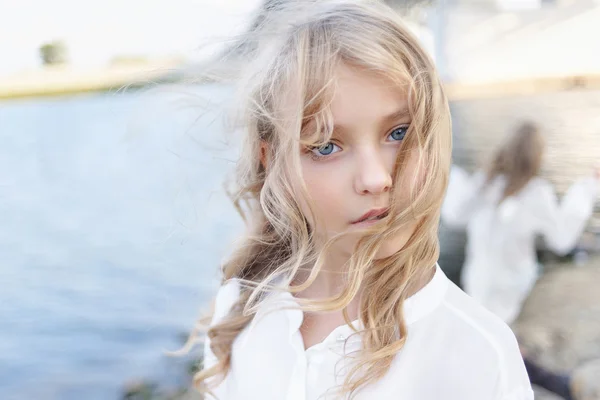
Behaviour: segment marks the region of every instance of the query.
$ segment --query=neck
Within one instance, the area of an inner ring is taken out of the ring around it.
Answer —
[[[317,276],[310,286],[298,294],[299,297],[312,299],[321,298],[332,297],[340,293],[344,286],[346,278],[346,270],[349,257],[338,254],[328,254]],[[299,273],[295,283],[300,283],[305,281],[308,277],[310,273],[310,268],[303,272]]]
[[[337,255],[328,255],[322,267],[317,276],[310,286],[297,294],[298,298],[321,299],[336,296],[342,291],[346,283],[346,270],[349,256]],[[433,265],[417,275],[411,281],[406,288],[406,298],[413,296],[429,283],[435,274],[436,267]],[[295,284],[304,282],[310,273],[310,269],[299,274],[295,280]],[[362,291],[360,289],[358,294],[348,306],[349,310],[357,310],[358,300]]]
[[[436,266],[435,264],[423,271],[423,273],[417,275],[408,285],[406,289],[407,294],[406,299],[414,295],[422,289],[432,280],[436,270]]]

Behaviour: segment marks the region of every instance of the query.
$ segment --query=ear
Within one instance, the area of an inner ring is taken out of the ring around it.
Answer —
[[[260,156],[259,154],[261,164],[265,171],[267,170],[268,165],[269,161],[268,156],[268,147],[269,147],[267,142],[263,140],[261,140],[260,147]]]

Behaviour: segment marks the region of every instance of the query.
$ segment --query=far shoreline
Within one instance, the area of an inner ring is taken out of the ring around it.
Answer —
[[[39,98],[99,92],[118,92],[124,90],[137,89],[169,83],[178,83],[193,82],[193,67],[176,60],[154,62],[124,63],[103,68],[89,69],[79,69],[68,66],[54,66],[23,72],[9,76],[0,77],[0,101],[28,98]],[[533,95],[541,93],[591,89],[595,90],[600,89],[600,73],[578,75],[522,78],[518,79],[472,82],[448,82],[444,84],[447,96],[452,101],[486,98]]]

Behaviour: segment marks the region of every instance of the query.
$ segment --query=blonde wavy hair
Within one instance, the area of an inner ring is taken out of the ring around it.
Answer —
[[[218,361],[215,365],[196,373],[195,384],[202,392],[209,392],[213,378],[224,378],[230,369],[233,342],[252,320],[263,299],[273,291],[299,292],[312,284],[322,267],[324,255],[339,236],[319,247],[297,199],[309,199],[302,179],[299,147],[318,146],[330,141],[332,121],[329,107],[335,90],[336,69],[342,63],[379,76],[407,93],[412,122],[404,140],[394,169],[391,208],[384,227],[375,228],[360,239],[347,265],[346,285],[337,296],[323,300],[297,300],[303,311],[324,311],[343,310],[346,322],[350,324],[346,307],[362,289],[369,296],[360,296],[359,319],[363,328],[355,334],[361,335],[363,346],[338,393],[352,396],[361,388],[383,377],[408,336],[402,308],[410,286],[432,271],[439,254],[437,231],[439,214],[448,179],[451,149],[451,123],[447,100],[431,60],[393,10],[377,1],[305,1],[273,2],[251,32],[245,35],[232,52],[245,66],[243,75],[235,77],[239,86],[240,124],[243,129],[244,143],[233,186],[232,199],[249,229],[245,238],[222,267],[223,282],[236,278],[241,284],[241,296],[227,316],[208,328],[211,349]],[[382,242],[396,235],[417,218],[420,223],[405,246],[390,257],[376,260],[376,254]],[[410,207],[400,207],[393,199],[408,188],[399,187],[402,176],[412,170],[418,184],[410,190]],[[189,342],[197,341],[199,333],[210,319],[210,315],[199,323]],[[417,153],[417,168],[408,167],[408,151]],[[299,284],[294,281],[300,271],[308,271],[308,278]],[[269,154],[267,169],[261,162],[261,149]]]
[[[506,198],[516,194],[524,188],[530,180],[539,174],[541,166],[544,149],[544,142],[537,125],[529,121],[521,123],[516,130],[502,146],[497,151],[488,169],[486,186],[490,185],[497,177],[502,176],[506,179],[506,183],[500,203]]]

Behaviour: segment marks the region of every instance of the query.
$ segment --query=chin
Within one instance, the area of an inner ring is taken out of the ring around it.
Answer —
[[[413,229],[405,230],[394,237],[384,241],[375,255],[374,259],[378,260],[392,256],[404,248],[414,231],[414,226]],[[357,245],[362,236],[360,233],[355,235],[349,235],[342,238],[336,243],[332,249],[334,252],[349,258],[356,250]]]

